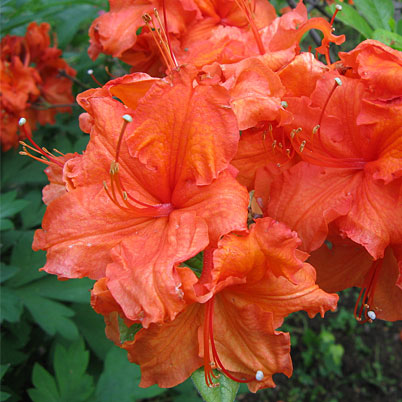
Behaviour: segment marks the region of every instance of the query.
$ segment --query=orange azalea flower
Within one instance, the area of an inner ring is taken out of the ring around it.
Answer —
[[[19,119],[23,117],[29,120],[31,127],[35,128],[36,122],[41,124],[54,123],[56,113],[63,112],[70,112],[72,108],[63,106],[73,102],[72,90],[72,80],[60,76],[60,72],[63,71],[70,76],[75,76],[75,72],[61,57],[61,51],[56,46],[50,47],[49,24],[43,23],[39,26],[34,22],[28,26],[25,37],[5,36],[1,42],[1,53],[0,70],[2,91],[1,95],[2,117],[1,133],[2,150],[5,151],[18,145],[19,138],[17,132]],[[51,105],[63,105],[59,108],[55,107],[47,108]],[[20,139],[25,138],[22,133]]]
[[[110,11],[99,16],[92,24],[89,31],[90,45],[88,52],[91,58],[95,60],[101,52],[120,58],[133,66],[132,71],[144,71],[156,75],[163,75],[164,69],[164,64],[154,40],[154,35],[144,22],[143,15],[148,14],[154,14],[154,9],[161,10],[165,4],[169,33],[173,42],[185,32],[190,22],[199,20],[201,16],[200,12],[194,1],[172,0],[147,0],[137,4],[133,1],[109,0]],[[165,24],[157,23],[157,29]],[[137,32],[140,28],[141,33],[137,38]]]
[[[376,318],[391,321],[402,320],[402,249],[401,245],[388,247],[384,254],[384,258],[374,261],[364,248],[350,241],[334,237],[329,245],[325,244],[312,254],[309,260],[315,267],[317,271],[317,283],[325,290],[329,292],[336,292],[354,286],[361,287],[361,293],[357,301],[355,309],[355,315],[359,322],[371,321]]]
[[[207,384],[211,386],[214,366],[236,381],[249,383],[249,388],[254,392],[262,388],[275,386],[272,377],[273,373],[282,372],[290,377],[292,370],[289,334],[276,331],[289,313],[305,309],[311,317],[318,313],[323,316],[325,311],[335,309],[338,297],[324,292],[315,284],[315,272],[312,266],[304,262],[306,255],[295,248],[301,243],[295,234],[283,225],[269,218],[260,220],[252,227],[248,236],[228,235],[219,242],[218,250],[208,249],[204,251],[204,267],[200,280],[187,268],[177,268],[183,284],[182,291],[188,306],[172,321],[159,325],[151,324],[149,328],[140,330],[132,341],[126,341],[120,346],[129,351],[129,358],[141,366],[142,377],[140,385],[146,387],[156,383],[162,387],[172,387],[183,381],[196,369],[204,364]],[[105,315],[109,324],[108,332],[118,342],[119,337],[114,314],[120,310],[112,299],[103,281],[93,292],[93,305],[97,311]]]
[[[36,232],[33,248],[47,250],[47,261],[44,270],[64,278],[88,276],[95,279],[108,277],[108,287],[128,318],[132,320],[142,320],[143,326],[173,318],[185,305],[179,290],[181,284],[173,264],[189,259],[210,244],[214,245],[222,235],[231,231],[246,229],[248,194],[236,181],[227,167],[237,148],[238,130],[233,112],[228,107],[228,93],[218,85],[197,85],[193,71],[182,69],[172,73],[172,80],[142,80],[125,85],[119,78],[109,91],[118,91],[119,97],[126,105],[105,94],[106,88],[82,94],[79,100],[90,116],[83,120],[86,128],[91,128],[91,139],[82,158],[68,161],[69,177],[74,177],[75,189],[49,203],[43,222],[43,229]],[[142,94],[151,81],[153,85],[140,100],[136,90]]]
[[[298,232],[303,241],[304,250],[310,251],[320,247],[326,237],[328,224],[334,221],[340,233],[365,247],[374,259],[382,258],[385,248],[390,244],[402,244],[402,232],[399,223],[402,219],[401,201],[402,151],[402,111],[399,98],[393,98],[386,101],[380,98],[373,99],[377,90],[375,86],[377,80],[350,78],[331,72],[324,75],[309,98],[286,98],[290,110],[294,115],[294,121],[287,128],[289,138],[302,161],[282,174],[270,177],[262,172],[256,185],[260,194],[269,194],[270,200],[262,200],[265,213],[283,221]],[[387,70],[378,73],[386,79]],[[366,67],[361,63],[359,67],[363,72]]]

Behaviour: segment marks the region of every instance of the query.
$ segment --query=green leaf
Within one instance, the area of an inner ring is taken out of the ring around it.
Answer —
[[[363,17],[352,7],[347,4],[337,2],[342,5],[342,11],[337,14],[336,19],[353,28],[363,35],[366,38],[370,38],[373,31],[369,25]],[[328,8],[330,8],[332,14],[334,13],[336,5],[334,4]]]
[[[33,231],[27,231],[22,233],[13,249],[11,257],[11,265],[21,268],[20,270],[9,282],[9,286],[14,287],[18,287],[47,275],[43,272],[38,271],[46,262],[45,252],[41,251],[35,252],[32,249]]]
[[[94,392],[93,378],[86,373],[89,361],[89,351],[85,350],[84,340],[80,339],[69,346],[66,350],[62,345],[57,344],[55,348],[54,365],[55,374],[60,394],[60,400],[65,402],[74,401],[79,402],[84,401]]]
[[[235,400],[240,384],[230,379],[221,373],[219,379],[213,379],[213,383],[219,383],[219,387],[209,388],[205,382],[204,368],[200,368],[193,373],[191,377],[195,386],[202,397],[206,402],[231,402]],[[219,372],[214,371],[216,375]]]
[[[383,29],[390,30],[389,21],[393,16],[394,14],[394,9],[393,5],[392,0],[355,0],[354,2],[355,6],[359,13],[363,15],[374,29]]]
[[[397,33],[387,31],[387,30],[382,29],[378,29],[373,32],[373,34],[372,38],[377,40],[397,50],[402,50],[402,36],[397,34]]]
[[[89,360],[89,352],[85,350],[84,340],[80,339],[69,346],[68,350],[58,343],[55,348],[54,359],[53,363],[55,374],[55,378],[41,366],[35,363],[32,381],[36,388],[28,390],[28,394],[34,402],[84,402],[90,397],[94,390],[93,382],[93,378],[86,373]]]
[[[14,229],[14,225],[12,221],[8,219],[0,219],[0,231],[3,231],[10,230]]]
[[[75,313],[73,320],[77,325],[81,333],[84,337],[90,348],[93,350],[100,360],[104,361],[109,350],[114,346],[112,342],[105,337],[105,324],[102,316],[98,314],[91,308],[89,304],[73,304],[72,307]]]
[[[1,402],[5,401],[9,400],[7,399],[12,395],[6,392],[0,391],[0,400]]]
[[[33,385],[37,388],[28,390],[29,395],[34,402],[60,402],[60,397],[57,388],[55,380],[51,374],[40,365],[37,363],[35,363],[33,371],[32,379]]]
[[[24,199],[30,202],[29,206],[25,208],[21,211],[21,215],[23,226],[25,229],[36,227],[40,225],[46,208],[42,201],[42,195],[40,191],[36,190],[34,191],[30,191],[25,194]]]
[[[90,299],[90,290],[93,286],[94,281],[87,278],[77,279],[72,279],[65,281],[58,280],[56,276],[47,276],[42,279],[33,282],[24,287],[25,291],[35,295],[58,300],[82,303],[89,303]]]
[[[17,200],[15,199],[17,194],[15,190],[7,193],[1,194],[0,203],[1,201],[0,218],[3,219],[12,217],[23,209],[28,205],[29,205],[29,201],[20,199]]]
[[[14,266],[7,265],[3,263],[0,263],[0,283],[2,283],[16,275],[19,270],[19,268]]]
[[[119,317],[118,316],[118,321],[120,336],[120,342],[123,343],[126,341],[130,341],[134,340],[134,338],[137,332],[142,328],[142,324],[136,324],[136,323],[129,327],[127,327],[123,320]]]
[[[9,364],[2,364],[0,367],[0,380],[1,380],[7,371],[10,366]]]
[[[183,265],[184,265],[190,268],[195,274],[198,278],[200,277],[202,273],[203,263],[203,252],[201,252],[197,254],[197,255],[190,259],[184,262]]]
[[[18,322],[22,313],[22,303],[20,298],[15,292],[10,289],[6,287],[2,287],[0,293],[0,306],[1,316],[0,323],[4,320],[15,323]]]
[[[15,291],[21,298],[24,305],[28,309],[36,323],[46,332],[51,335],[55,335],[56,332],[63,336],[64,338],[72,340],[76,339],[78,336],[78,330],[73,321],[68,318],[74,316],[74,313],[71,309],[62,304],[31,293],[29,289],[22,288]]]
[[[99,379],[96,390],[96,402],[103,402],[117,401],[122,402],[131,402],[136,399],[152,398],[166,391],[156,386],[152,386],[148,388],[138,388],[140,377],[140,370],[139,366],[129,362],[127,358],[127,352],[113,346],[108,353],[105,361],[104,370]]]

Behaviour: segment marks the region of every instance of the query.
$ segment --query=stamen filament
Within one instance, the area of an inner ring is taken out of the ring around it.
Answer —
[[[354,312],[355,319],[362,324],[368,322],[372,322],[373,318],[376,314],[368,314],[373,305],[374,295],[380,272],[382,268],[383,263],[383,259],[380,259],[373,262],[372,266],[366,276],[357,300],[355,305]]]
[[[251,28],[258,47],[260,54],[263,55],[266,53],[265,48],[263,44],[257,27],[254,20],[253,11],[252,9],[250,0],[248,0],[246,3],[245,0],[235,0],[235,1],[238,6],[243,12]]]

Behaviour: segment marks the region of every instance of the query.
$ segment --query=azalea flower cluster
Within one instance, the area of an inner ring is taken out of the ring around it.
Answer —
[[[50,47],[50,39],[49,35],[50,25],[46,23],[39,24],[32,22],[28,27],[25,37],[6,35],[1,42],[0,76],[1,92],[0,98],[1,106],[1,123],[0,134],[2,150],[5,151],[18,146],[18,141],[24,137],[18,135],[18,122],[21,117],[25,117],[33,128],[38,124],[55,124],[55,115],[60,112],[68,112],[72,110],[68,105],[72,103],[74,99],[72,93],[72,81],[68,77],[73,77],[77,74],[61,57],[61,50],[57,48],[57,43]]]
[[[91,136],[85,153],[56,156],[42,151],[50,166],[46,170],[50,183],[43,192],[47,209],[41,229],[36,232],[33,247],[47,251],[47,262],[43,269],[62,279],[88,277],[96,280],[91,296],[92,307],[105,318],[107,336],[128,353],[130,360],[141,366],[141,386],[175,387],[203,365],[207,386],[216,386],[217,370],[235,381],[247,383],[251,391],[274,386],[273,373],[292,374],[289,334],[277,330],[290,313],[304,309],[311,317],[336,308],[338,295],[330,293],[356,285],[362,289],[354,314],[361,323],[376,319],[397,320],[402,318],[402,54],[374,40],[365,41],[349,53],[339,53],[340,61],[331,63],[328,45],[342,43],[345,37],[334,35],[332,23],[320,18],[309,19],[302,0],[296,8],[279,17],[267,0],[243,1],[126,1],[110,0],[110,11],[97,18],[90,29],[92,58],[104,51],[131,64],[135,72],[109,81],[104,86],[81,93],[76,100],[87,111],[80,116],[80,128]],[[299,43],[305,33],[312,28],[322,31],[323,39],[316,52],[325,56],[326,64],[308,52],[301,52]],[[21,128],[30,136],[27,124]]]

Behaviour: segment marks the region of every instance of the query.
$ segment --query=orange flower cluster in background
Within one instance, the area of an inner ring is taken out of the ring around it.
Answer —
[[[49,34],[50,26],[46,22],[39,25],[33,21],[28,27],[25,37],[7,35],[2,40],[0,46],[1,50],[0,71],[1,95],[1,126],[0,131],[2,151],[6,151],[13,147],[17,147],[19,140],[25,138],[18,135],[18,122],[21,117],[26,118],[34,129],[37,124],[54,124],[56,114],[62,112],[68,112],[72,110],[69,106],[53,107],[57,105],[71,104],[74,100],[72,93],[72,80],[59,74],[63,72],[72,78],[77,73],[61,57],[62,51],[55,45],[51,48]]]
[[[335,309],[339,295],[331,293],[354,286],[362,288],[353,314],[361,324],[378,318],[392,321],[402,319],[402,54],[378,42],[369,39],[347,53],[339,53],[340,61],[332,62],[328,46],[344,42],[344,35],[334,36],[331,23],[321,18],[308,18],[303,1],[279,18],[270,2],[237,0],[126,1],[110,0],[110,11],[97,18],[91,26],[89,54],[94,59],[102,51],[131,64],[133,72],[80,94],[77,100],[85,111],[80,117],[80,128],[91,136],[85,153],[57,157],[42,151],[50,166],[46,169],[50,183],[43,191],[47,209],[41,228],[35,235],[33,249],[48,251],[44,270],[62,279],[88,277],[96,280],[91,299],[92,307],[105,318],[107,337],[128,352],[129,359],[141,366],[141,386],[172,387],[186,380],[197,368],[204,366],[206,385],[216,387],[216,369],[234,381],[247,383],[251,391],[275,386],[272,376],[276,373],[292,374],[289,334],[278,330],[287,315],[303,309],[312,317]],[[315,53],[324,55],[325,63],[299,48],[301,39],[309,29],[321,30],[323,38]],[[23,125],[22,130],[30,137],[28,125]]]

